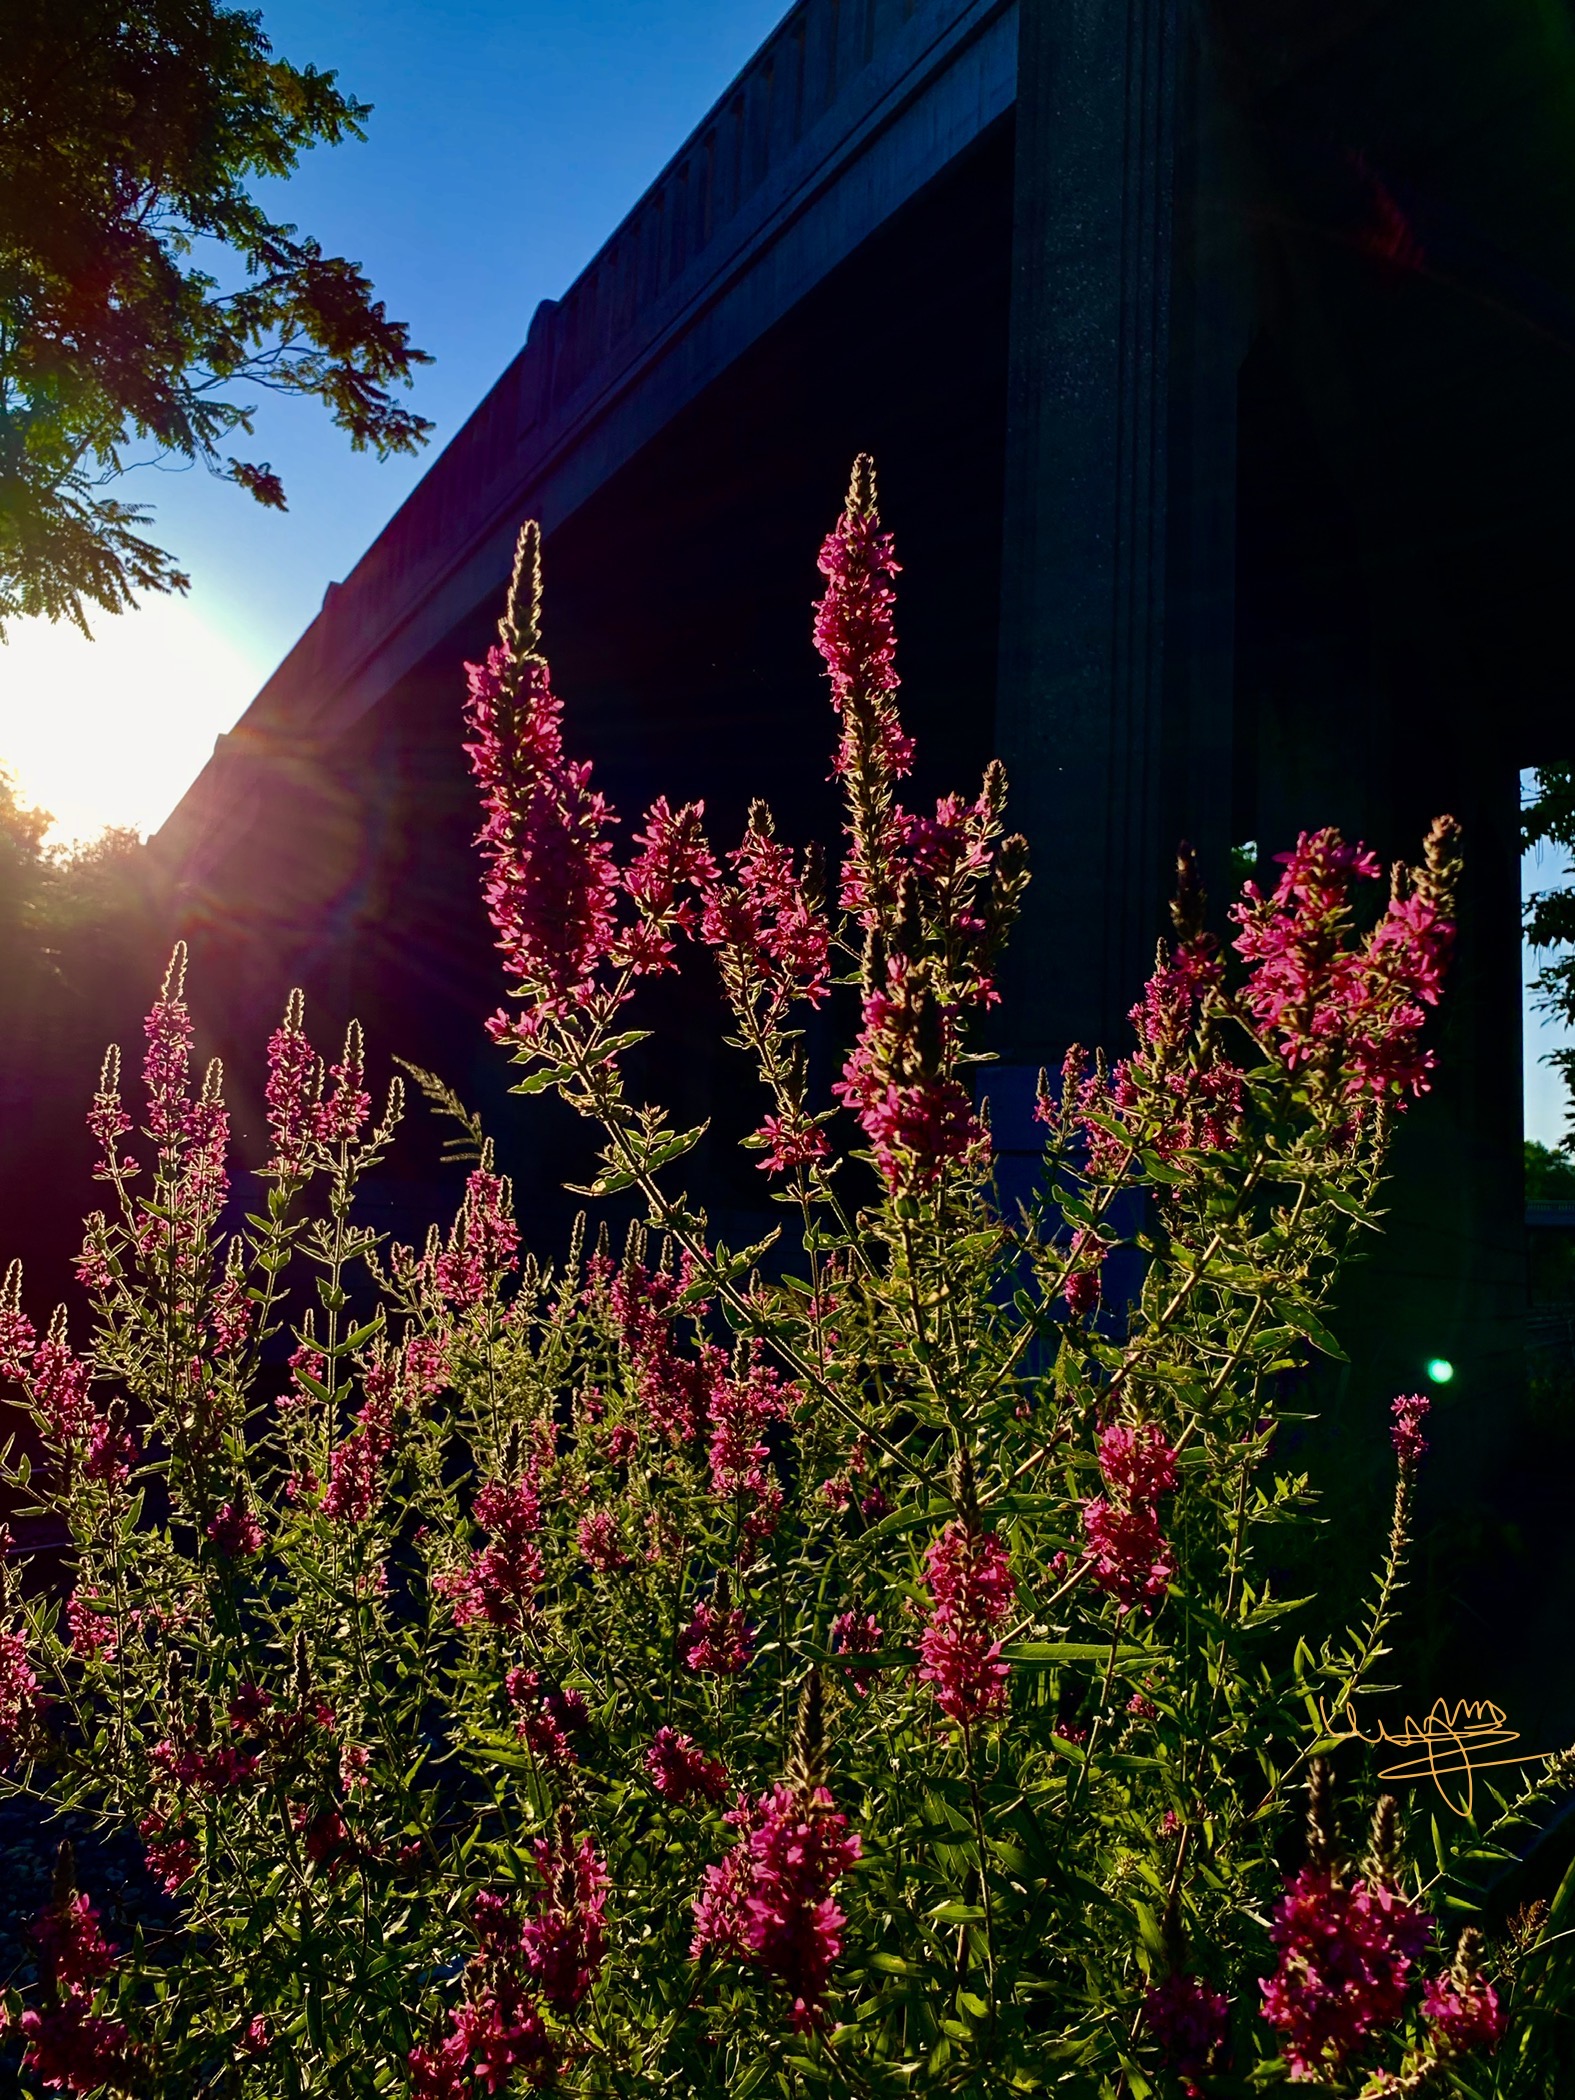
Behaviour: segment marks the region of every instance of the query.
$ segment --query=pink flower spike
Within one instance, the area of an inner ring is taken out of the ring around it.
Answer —
[[[1323,1868],[1309,1865],[1288,1881],[1269,1932],[1280,1958],[1276,1973],[1260,1983],[1263,2017],[1276,2029],[1293,2081],[1334,2081],[1375,2031],[1391,2026],[1404,2012],[1413,1967],[1428,1945],[1433,1921],[1387,1884],[1358,1879],[1348,1885]]]
[[[725,1797],[729,1782],[726,1765],[703,1752],[691,1737],[666,1726],[659,1728],[644,1758],[645,1767],[657,1794],[678,1806],[697,1793],[713,1804]]]
[[[1190,2100],[1200,2100],[1204,2089],[1195,2082],[1211,2069],[1228,2032],[1228,2000],[1197,1977],[1178,1972],[1148,1989],[1143,2002],[1143,2021],[1170,2069],[1175,2073]]]
[[[1432,1406],[1430,1397],[1421,1393],[1397,1397],[1391,1404],[1392,1421],[1391,1438],[1402,1469],[1408,1471],[1414,1469],[1430,1447],[1421,1430]]]
[[[738,1675],[749,1667],[753,1651],[753,1636],[742,1611],[737,1608],[720,1608],[701,1602],[696,1605],[689,1624],[679,1633],[676,1644],[678,1657],[685,1667],[697,1673],[725,1676]]]
[[[999,1712],[1005,1704],[1008,1667],[1000,1658],[1000,1642],[994,1632],[1009,1614],[1017,1591],[1005,1543],[994,1533],[976,1533],[955,1520],[930,1545],[924,1557],[924,1578],[933,1602],[921,1637],[919,1679],[932,1685],[943,1713],[965,1726]]]
[[[1492,2053],[1503,2038],[1507,2023],[1495,1988],[1479,1979],[1452,1974],[1430,1980],[1424,1990],[1421,2009],[1425,2020],[1443,2046],[1443,2053],[1456,2056],[1480,2052]]]
[[[822,1999],[841,1948],[845,1915],[830,1893],[861,1855],[861,1841],[823,1786],[805,1794],[783,1783],[751,1802],[744,1796],[725,1819],[739,1833],[733,1851],[706,1869],[704,1884],[695,1904],[694,1958],[709,1952],[738,1958],[778,1976],[792,1995],[791,2023],[800,2032],[814,2032],[824,2025]]]
[[[833,1654],[875,1654],[881,1649],[884,1639],[883,1630],[873,1612],[859,1613],[850,1609],[836,1616],[831,1623],[831,1643]],[[875,1679],[872,1671],[853,1668],[846,1671],[846,1682],[858,1697],[868,1697]]]
[[[590,996],[615,944],[619,878],[603,831],[618,819],[590,784],[591,766],[564,757],[560,702],[552,690],[546,660],[533,654],[516,661],[505,646],[494,645],[483,665],[470,664],[466,752],[482,794],[485,819],[478,840],[487,871],[483,893],[508,972],[528,1003],[515,1029],[501,1016],[502,1033],[520,1031],[528,1041],[541,1018],[565,1015]]]
[[[522,1923],[520,1938],[531,1979],[549,2005],[562,2014],[573,2011],[592,1986],[605,1954],[605,1907],[610,1878],[589,1837],[574,1846],[565,1830],[568,1812],[564,1811],[551,1838],[537,1840],[532,1847],[543,1885],[535,1899],[534,1913]]]
[[[207,1535],[226,1558],[233,1559],[254,1556],[263,1550],[264,1532],[256,1516],[245,1505],[232,1502],[225,1505],[207,1527]]]
[[[267,1045],[267,1076],[264,1093],[271,1146],[267,1172],[290,1180],[305,1173],[322,1084],[322,1065],[304,1034],[304,1000],[299,988],[291,991],[283,1020]]]

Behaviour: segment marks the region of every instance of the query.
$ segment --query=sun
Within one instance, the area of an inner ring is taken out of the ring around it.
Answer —
[[[52,839],[62,843],[94,836],[107,825],[129,827],[144,835],[157,829],[205,762],[218,735],[231,727],[260,685],[267,669],[251,653],[216,630],[190,603],[179,599],[152,598],[133,614],[97,617],[91,642],[69,626],[39,620],[15,622],[0,649],[0,765],[11,770],[23,801],[52,812]]]

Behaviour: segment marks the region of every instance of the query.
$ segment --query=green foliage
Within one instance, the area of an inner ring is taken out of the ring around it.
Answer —
[[[51,814],[22,801],[10,772],[0,765],[0,974],[8,988],[12,1029],[0,1052],[0,1065],[6,1063],[42,1002],[53,1025],[59,1026],[61,1003],[86,1002],[108,957],[125,945],[128,919],[136,914],[145,892],[145,853],[135,831],[110,827],[93,839],[64,849],[47,843]]]
[[[1543,1011],[1566,1026],[1575,1027],[1575,886],[1575,862],[1567,858],[1562,871],[1565,886],[1535,892],[1525,904],[1524,931],[1532,947],[1550,954],[1537,976],[1538,1002]],[[1575,855],[1575,766],[1558,765],[1538,768],[1536,794],[1522,809],[1522,846],[1527,849],[1546,844]],[[1544,1060],[1562,1073],[1570,1099],[1567,1112],[1572,1132],[1565,1144],[1575,1139],[1575,1049],[1565,1048],[1548,1052]]]
[[[291,175],[303,150],[359,136],[369,109],[341,93],[333,75],[276,58],[254,14],[207,0],[10,0],[0,15],[0,621],[33,614],[86,626],[86,605],[124,611],[141,591],[186,588],[174,559],[143,535],[148,510],[98,491],[147,457],[200,461],[272,507],[284,507],[283,487],[268,466],[226,456],[225,441],[253,428],[244,390],[258,387],[320,399],[357,450],[370,446],[381,456],[415,449],[429,426],[392,399],[423,356],[375,298],[361,269],[266,213],[251,187]]]
[[[1563,1151],[1557,1151],[1534,1140],[1527,1140],[1524,1145],[1525,1189],[1527,1201],[1575,1201],[1575,1160]]]

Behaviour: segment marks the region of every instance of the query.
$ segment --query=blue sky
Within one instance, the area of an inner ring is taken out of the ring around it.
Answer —
[[[127,495],[156,505],[155,534],[192,573],[191,595],[99,624],[95,643],[40,624],[19,624],[0,656],[0,754],[32,801],[55,811],[60,837],[87,836],[109,821],[154,829],[320,604],[326,586],[349,569],[521,344],[536,303],[565,289],[786,10],[787,0],[309,0],[273,0],[262,8],[266,34],[294,62],[336,68],[347,91],[374,105],[366,143],[312,154],[276,201],[279,213],[364,266],[389,308],[435,358],[407,399],[437,426],[425,455],[386,463],[352,452],[318,409],[261,397],[257,431],[244,456],[268,460],[284,478],[291,509],[280,517],[200,471],[142,470],[129,479]],[[1537,1059],[1558,1037],[1533,1012],[1527,997],[1527,1131],[1555,1143],[1564,1123],[1560,1083]],[[1526,870],[1529,887],[1553,880],[1548,859]]]
[[[344,89],[374,106],[366,142],[313,153],[273,200],[277,213],[364,266],[388,308],[434,358],[405,399],[437,426],[424,455],[385,463],[353,453],[319,408],[259,396],[256,436],[235,451],[270,463],[284,478],[290,512],[269,513],[202,470],[139,469],[123,486],[127,499],[155,504],[154,535],[192,574],[190,596],[96,623],[94,644],[42,623],[19,623],[0,657],[0,753],[31,800],[55,812],[59,836],[88,835],[110,821],[154,829],[276,662],[315,614],[328,582],[343,577],[522,343],[535,304],[564,291],[786,10],[784,0],[294,0],[262,5],[264,30],[281,55],[338,71]]]

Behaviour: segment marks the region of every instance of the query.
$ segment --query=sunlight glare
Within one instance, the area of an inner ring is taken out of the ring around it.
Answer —
[[[208,624],[187,600],[153,597],[132,614],[97,617],[91,642],[66,625],[39,620],[16,622],[0,648],[0,763],[14,774],[22,800],[53,813],[52,839],[62,843],[94,836],[106,825],[128,826],[145,835],[159,827],[203,765],[218,735],[229,730],[263,681],[268,666]]]

